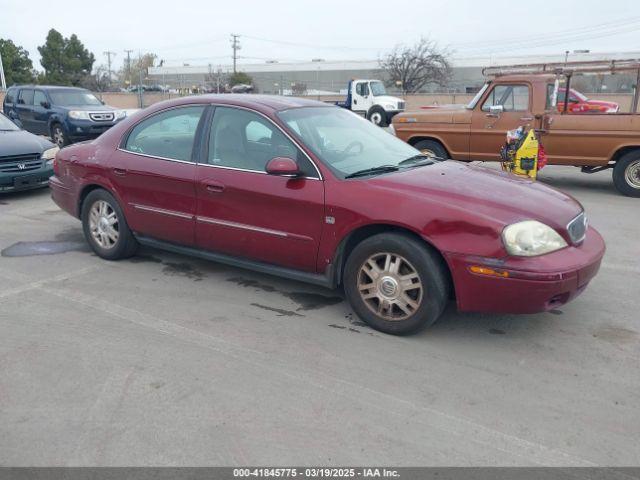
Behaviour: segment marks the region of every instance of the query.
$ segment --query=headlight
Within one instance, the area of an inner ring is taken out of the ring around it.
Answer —
[[[120,120],[126,117],[126,111],[122,110],[118,110],[113,112],[116,120]]]
[[[73,119],[85,120],[89,120],[90,119],[89,114],[87,111],[69,111],[69,117]]]
[[[54,159],[56,154],[60,150],[59,147],[55,146],[44,151],[41,156],[41,159],[46,161],[46,166],[52,165]]]
[[[508,253],[515,256],[536,256],[552,252],[563,248],[567,246],[566,241],[552,228],[540,222],[533,220],[527,220],[507,226],[503,231],[502,236],[504,244]]]

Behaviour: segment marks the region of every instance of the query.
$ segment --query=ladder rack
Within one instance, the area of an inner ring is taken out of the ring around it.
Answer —
[[[515,75],[519,74],[530,75],[572,75],[576,73],[609,73],[614,74],[618,72],[640,71],[640,59],[626,59],[620,60],[580,61],[535,64],[523,64],[500,66],[487,67],[483,68],[482,72],[484,76],[491,76],[495,77],[507,75]]]

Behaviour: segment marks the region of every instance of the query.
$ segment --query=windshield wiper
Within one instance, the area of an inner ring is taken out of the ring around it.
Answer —
[[[360,170],[352,173],[345,176],[345,179],[364,176],[384,173],[389,172],[398,171],[400,167],[393,165],[383,165],[379,166]]]
[[[402,166],[417,166],[430,165],[441,159],[437,157],[429,156],[422,154],[417,154],[402,161],[397,165]]]

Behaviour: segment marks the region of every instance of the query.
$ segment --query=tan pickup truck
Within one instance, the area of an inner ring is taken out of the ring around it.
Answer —
[[[640,116],[634,113],[590,114],[573,114],[568,111],[559,111],[557,106],[558,76],[553,74],[500,75],[486,83],[470,103],[465,106],[441,107],[401,113],[393,118],[393,127],[398,137],[425,152],[438,156],[463,160],[498,161],[500,148],[504,144],[507,131],[525,125],[542,130],[542,141],[548,156],[549,164],[580,166],[583,172],[590,173],[612,168],[614,185],[622,194],[640,198]],[[638,102],[636,94],[633,104],[634,112]]]

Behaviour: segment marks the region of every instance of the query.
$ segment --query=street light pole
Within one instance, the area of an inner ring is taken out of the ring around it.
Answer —
[[[0,55],[0,86],[2,91],[6,91],[6,82],[1,52]]]

